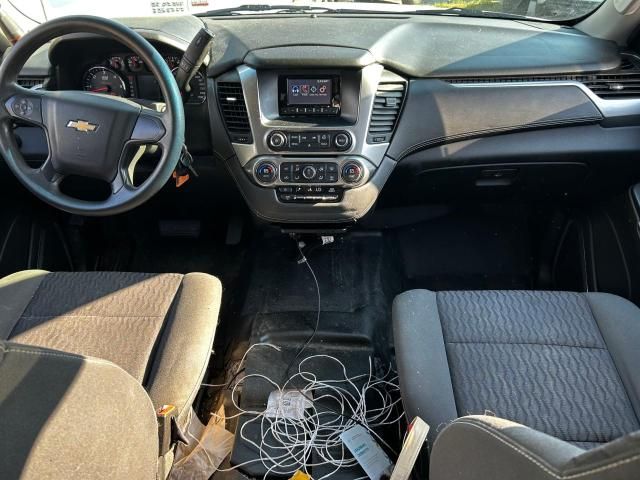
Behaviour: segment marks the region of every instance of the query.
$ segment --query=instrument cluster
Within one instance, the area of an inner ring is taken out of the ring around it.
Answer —
[[[82,88],[87,91],[129,98],[137,98],[155,101],[162,101],[162,95],[158,83],[153,75],[139,56],[134,54],[112,55],[103,61],[90,67],[84,71],[82,78]],[[185,101],[186,104],[203,104],[206,100],[206,78],[202,72],[197,72],[189,83],[190,91]],[[175,73],[181,59],[180,55],[170,54],[162,56],[170,69]]]

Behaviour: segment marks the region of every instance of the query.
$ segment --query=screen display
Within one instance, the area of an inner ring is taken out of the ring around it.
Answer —
[[[297,78],[286,78],[287,88],[287,105],[330,105],[332,97],[332,80],[327,78],[323,79]]]

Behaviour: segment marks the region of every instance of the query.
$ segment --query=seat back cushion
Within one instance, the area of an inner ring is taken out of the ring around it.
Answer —
[[[430,459],[430,480],[509,480],[513,479],[526,480],[636,480],[640,471],[640,432],[632,433],[614,441],[586,451],[568,443],[522,425],[495,417],[479,416],[470,416],[457,419],[444,429],[435,442]]]
[[[115,364],[104,360],[79,356],[40,348],[0,341],[0,470],[2,478],[41,479],[91,478],[96,479],[156,479],[158,450],[158,434],[154,408],[147,394],[138,381]]]

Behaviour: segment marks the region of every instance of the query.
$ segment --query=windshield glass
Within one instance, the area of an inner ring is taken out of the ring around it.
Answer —
[[[25,31],[46,20],[64,15],[77,14],[90,14],[114,18],[140,16],[188,14],[251,14],[274,13],[300,14],[316,8],[321,13],[353,11],[411,13],[438,15],[451,15],[516,18],[525,17],[550,21],[564,21],[579,18],[592,12],[601,4],[603,0],[361,0],[332,2],[308,0],[115,0],[0,0],[0,10],[7,15]]]

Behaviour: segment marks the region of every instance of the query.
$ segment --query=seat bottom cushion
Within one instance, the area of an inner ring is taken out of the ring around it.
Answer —
[[[410,416],[419,415],[434,426],[435,434],[447,423],[459,416],[488,413],[517,422],[585,448],[592,448],[640,428],[637,415],[629,395],[635,385],[623,381],[598,324],[616,322],[617,313],[610,307],[596,320],[591,303],[600,304],[600,295],[562,292],[492,291],[435,293],[423,290],[408,292],[399,296],[394,303],[394,330],[398,365],[405,406]],[[636,328],[640,335],[640,310],[621,299],[612,297],[623,304],[626,312],[632,307],[637,314]],[[422,351],[431,350],[426,364]]]
[[[176,405],[182,413],[191,404],[208,363],[217,323],[221,296],[220,282],[214,277],[204,274],[156,274],[125,272],[21,272],[0,281],[0,303],[9,307],[0,313],[0,330],[4,340],[108,360],[120,366],[145,387],[157,408],[167,403]]]

